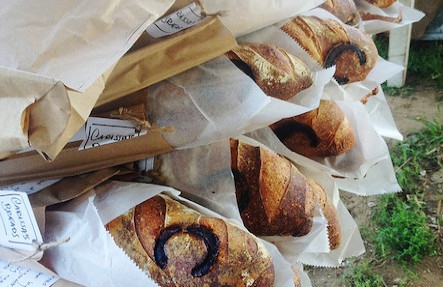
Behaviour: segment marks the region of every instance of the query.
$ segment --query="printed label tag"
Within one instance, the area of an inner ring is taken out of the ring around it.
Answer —
[[[193,3],[155,22],[149,26],[146,30],[148,34],[155,38],[159,38],[173,34],[185,29],[193,26],[202,21],[203,19],[200,8],[194,3]]]
[[[20,184],[17,184],[9,186],[1,187],[0,189],[4,190],[19,191],[29,194],[35,193],[51,185],[52,185],[61,180],[62,179],[50,179],[48,180],[42,180]]]
[[[42,287],[48,287],[52,285],[59,280],[59,277],[55,276],[48,275],[41,272],[37,272],[27,268],[11,264],[7,262],[0,260],[0,286],[5,287],[19,287],[23,286]]]
[[[41,234],[34,214],[26,193],[20,192],[0,190],[0,244],[6,247],[28,251],[34,251],[33,242],[35,239],[39,244],[43,242]]]
[[[102,118],[90,117],[86,124],[86,129],[85,138],[79,148],[79,150],[82,150],[90,148],[113,143],[133,138],[147,133],[146,130],[137,131],[136,126],[132,121],[127,120],[123,120]]]

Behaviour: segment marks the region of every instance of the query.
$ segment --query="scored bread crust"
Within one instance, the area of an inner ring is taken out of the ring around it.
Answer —
[[[321,100],[318,108],[300,115],[278,121],[270,126],[276,135],[285,146],[292,151],[308,157],[325,157],[336,156],[348,152],[355,145],[355,137],[353,129],[350,123],[337,104],[332,100]]]
[[[106,227],[116,243],[135,263],[138,267],[145,271],[161,286],[253,286],[257,287],[272,286],[274,281],[274,267],[269,253],[263,244],[251,234],[221,219],[204,216],[165,195],[160,194],[140,204],[108,223]],[[205,262],[204,257],[215,250],[216,254],[205,271],[201,274],[193,275],[193,268]],[[161,267],[161,260],[155,252],[160,243],[164,245],[163,249],[167,257],[166,265]],[[177,228],[181,231],[171,235],[165,242],[161,241],[167,228]],[[209,232],[212,237],[205,240],[203,234],[190,232],[194,228],[200,228],[205,232]],[[207,246],[206,242],[211,242],[217,246]]]
[[[283,100],[287,100],[291,98],[301,91],[311,86],[313,82],[312,74],[305,64],[299,59],[282,49],[272,45],[260,44],[243,44],[226,53],[227,57],[239,66],[244,72],[252,77],[256,83],[263,91],[266,95]]]
[[[234,177],[238,204],[243,222],[249,231],[259,236],[285,235],[300,236],[306,235],[312,228],[315,204],[315,195],[303,176],[294,165],[284,158],[268,150],[258,147],[254,147],[237,140],[231,140],[232,169]]]
[[[356,28],[342,24],[332,19],[324,19],[314,16],[298,16],[285,23],[281,28],[285,32],[299,44],[303,48],[317,61],[326,68],[335,65],[336,69],[334,76],[340,84],[344,84],[364,80],[372,69],[374,68],[378,57],[378,51],[371,37]]]

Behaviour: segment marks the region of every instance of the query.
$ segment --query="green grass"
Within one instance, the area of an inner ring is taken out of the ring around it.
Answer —
[[[419,194],[423,191],[419,183],[422,181],[423,175],[428,171],[437,170],[441,167],[441,160],[438,156],[442,154],[443,142],[443,128],[442,123],[435,121],[424,121],[425,129],[416,134],[411,136],[404,141],[397,144],[391,152],[391,157],[396,170],[397,180],[405,193]]]
[[[343,280],[346,286],[351,287],[381,287],[385,286],[383,281],[383,277],[373,272],[373,271],[368,260],[364,260],[357,264],[352,264],[352,268],[344,275]]]
[[[378,255],[383,259],[393,259],[405,265],[413,264],[419,262],[426,256],[436,254],[437,248],[435,241],[435,237],[428,225],[426,216],[422,210],[420,205],[412,199],[405,201],[400,198],[395,194],[390,194],[381,196],[373,217],[374,221],[377,226],[375,238],[375,249]]]
[[[412,40],[410,45],[408,66],[407,67],[407,75],[430,83],[437,88],[443,88],[443,41],[426,41]],[[375,36],[374,41],[378,50],[379,55],[384,59],[388,59],[389,37],[383,34],[379,34]]]
[[[391,151],[391,157],[396,170],[397,179],[404,192],[400,194],[389,194],[380,196],[372,218],[377,228],[373,238],[375,249],[379,256],[384,259],[392,259],[404,264],[420,262],[424,256],[437,253],[435,237],[429,227],[426,215],[423,211],[423,204],[424,188],[422,183],[427,173],[441,168],[441,150],[443,146],[443,128],[441,123],[436,121],[425,121],[425,128],[418,133],[397,144]]]

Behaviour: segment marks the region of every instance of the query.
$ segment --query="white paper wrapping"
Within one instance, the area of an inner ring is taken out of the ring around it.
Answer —
[[[363,178],[369,170],[369,168],[381,160],[389,156],[389,152],[384,149],[385,143],[381,137],[374,129],[371,121],[364,107],[360,102],[344,101],[336,101],[339,106],[349,121],[354,130],[355,136],[355,143],[353,148],[346,153],[335,157],[319,158],[308,158],[295,153],[284,146],[271,129],[267,127],[262,129],[251,132],[247,135],[256,140],[269,147],[278,153],[290,158],[301,165],[305,162],[310,166],[323,170],[334,176],[352,178]]]
[[[11,1],[3,0],[0,15],[2,22],[2,29],[0,33],[0,66],[5,66],[13,69],[31,72],[60,80],[67,86],[76,90],[83,91],[91,85],[96,79],[110,67],[131,47],[148,25],[155,21],[173,4],[173,0],[164,1],[160,0],[140,1],[105,0],[93,1],[80,0],[48,1],[33,1],[29,0]]]
[[[241,222],[241,217],[238,209],[235,191],[235,185],[231,170],[229,141],[221,141],[207,146],[191,149],[177,151],[156,157],[156,165],[161,178],[166,184],[183,191],[184,196],[219,213],[228,218]],[[330,253],[326,220],[317,206],[315,213],[313,227],[307,235],[301,237],[283,236],[262,236],[261,238],[275,245],[289,263],[293,264],[298,261],[304,253],[309,253],[305,257],[311,254],[321,253],[325,258],[313,265],[322,266],[327,262],[339,262],[332,256],[324,255]],[[350,214],[339,210],[342,228],[348,230],[342,234],[343,243],[339,249],[342,257],[358,254],[362,252],[360,247],[362,243],[357,226]],[[330,175],[303,161],[298,161],[297,168],[304,174],[322,186],[335,206],[342,209],[337,187]],[[241,135],[238,139],[250,145],[266,147],[250,138]],[[289,154],[289,160],[294,158]]]
[[[163,133],[165,139],[175,148],[188,148],[208,144],[215,141],[238,135],[266,126],[283,118],[303,113],[315,107],[315,102],[319,101],[321,93],[312,96],[313,102],[291,103],[266,96],[250,77],[243,73],[226,57],[222,56],[156,84],[148,88],[148,114],[150,122],[161,127],[169,126],[173,127],[173,133]],[[330,70],[325,75],[319,76],[318,81],[322,87],[331,77]]]
[[[227,0],[212,1],[210,0],[201,0],[207,12],[210,13],[224,12],[221,18],[224,25],[236,36],[240,36],[270,25],[287,18],[316,7],[324,2],[324,0],[298,1],[286,0],[277,1],[273,0],[259,1],[249,0],[245,1]]]
[[[95,194],[90,193],[71,201],[59,209],[47,212],[47,228],[45,237],[51,240],[55,240],[65,237],[69,237],[71,241],[47,251],[44,259],[57,274],[71,281],[87,286],[145,286],[159,286],[142,271],[130,259],[115,243],[104,227],[105,224],[134,206],[162,192],[199,212],[209,216],[219,217],[221,216],[195,203],[180,197],[177,190],[165,186],[137,183],[109,182],[97,188]],[[293,287],[291,265],[285,260],[275,247],[268,243],[264,242],[272,257],[275,266],[275,286]]]
[[[404,5],[398,1],[397,1],[392,5],[386,8],[379,8],[363,0],[355,0],[356,5],[358,10],[363,12],[386,17],[397,18],[400,12],[403,20],[398,23],[391,22],[380,20],[368,20],[362,21],[364,31],[370,34],[376,34],[384,32],[404,26],[420,21],[425,15],[423,12],[417,10],[410,7]]]

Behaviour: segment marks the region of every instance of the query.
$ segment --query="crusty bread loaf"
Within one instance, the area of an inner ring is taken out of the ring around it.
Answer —
[[[336,69],[334,77],[340,84],[344,84],[364,80],[372,69],[374,68],[378,57],[377,49],[371,37],[356,28],[343,24],[331,19],[324,19],[314,16],[299,16],[283,24],[285,25],[280,28],[296,41],[317,61],[326,68],[336,65]]]
[[[253,233],[260,236],[284,235],[301,236],[306,235],[312,228],[314,206],[318,203],[328,223],[328,234],[330,242],[330,248],[334,251],[341,243],[341,227],[337,210],[321,186],[301,173],[289,160],[266,149],[249,145],[237,140],[231,140],[231,167],[234,177],[238,205],[242,219],[246,227]]]
[[[231,61],[252,78],[263,91],[266,95],[280,99],[287,100],[291,98],[301,91],[311,86],[313,82],[312,75],[306,65],[299,59],[282,49],[272,45],[258,44],[249,44],[245,45],[241,45],[230,51],[226,54]]]
[[[275,123],[270,126],[276,135],[286,147],[292,151],[308,157],[324,157],[337,156],[347,152],[354,146],[355,138],[353,129],[349,122],[337,104],[331,100],[321,100],[318,108],[303,114],[293,117],[284,119]]]
[[[364,0],[375,6],[382,8],[386,8],[394,4],[397,0]]]
[[[338,18],[344,23],[351,26],[354,26],[358,24],[358,13],[357,9],[353,0],[326,0],[320,7],[328,11],[334,15]]]
[[[258,147],[254,147],[237,140],[231,140],[231,167],[234,177],[238,205],[242,219],[246,227],[253,233],[260,236],[281,235],[304,236],[312,229],[315,202],[315,195],[304,177],[290,161],[268,150]]]
[[[165,195],[158,195],[140,204],[108,223],[106,227],[116,242],[136,264],[140,268],[145,271],[161,286],[256,286],[274,286],[274,269],[271,257],[264,245],[251,234],[221,219],[202,215]]]

